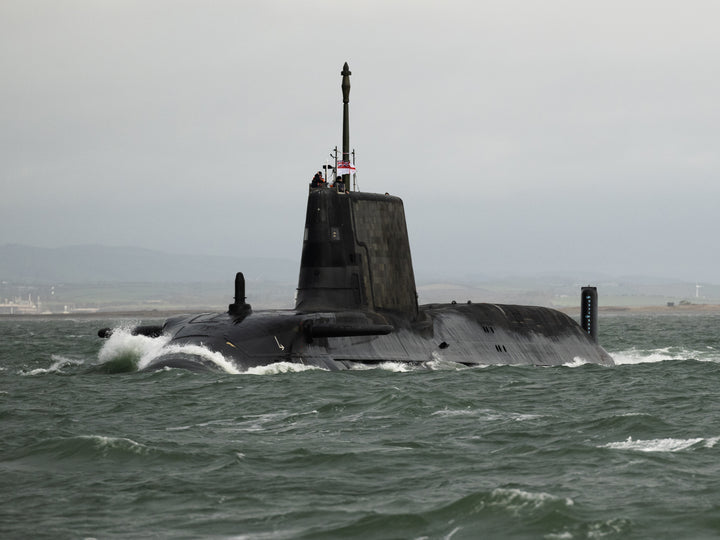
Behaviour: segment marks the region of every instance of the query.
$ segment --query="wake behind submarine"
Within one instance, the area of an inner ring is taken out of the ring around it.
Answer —
[[[144,369],[181,368],[193,370],[218,369],[202,355],[190,353],[196,345],[221,355],[240,371],[283,361],[333,370],[392,362],[419,366],[436,360],[470,366],[502,364],[511,365],[555,366],[580,361],[610,366],[615,362],[597,342],[597,290],[586,286],[581,291],[581,325],[557,310],[543,307],[479,303],[418,305],[414,274],[402,200],[398,197],[358,191],[350,188],[352,166],[349,139],[349,112],[350,72],[347,62],[342,69],[343,117],[342,158],[326,170],[335,177],[331,187],[318,175],[310,184],[295,309],[254,311],[246,301],[244,274],[236,274],[234,301],[225,313],[205,313],[168,318],[162,326],[137,326],[131,333],[167,340],[158,356],[152,359]],[[100,337],[109,337],[113,330],[99,330]]]

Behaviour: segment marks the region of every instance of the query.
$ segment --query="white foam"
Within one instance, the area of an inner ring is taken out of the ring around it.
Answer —
[[[617,365],[651,363],[655,363],[676,360],[686,360],[693,359],[698,361],[715,362],[720,362],[720,358],[712,347],[706,347],[706,350],[696,350],[672,347],[661,348],[646,350],[632,348],[632,349],[617,352],[610,354]]]
[[[605,448],[646,452],[676,452],[685,450],[694,447],[713,448],[720,439],[720,437],[707,438],[698,438],[680,439],[670,438],[646,440],[633,440],[631,436],[625,441],[609,443],[601,446]]]
[[[378,369],[394,372],[407,372],[415,370],[417,367],[405,362],[383,362],[377,365]]]
[[[376,369],[394,372],[407,372],[412,371],[417,368],[411,364],[403,362],[395,362],[390,361],[386,362],[382,362],[375,364],[364,364],[360,362],[356,362],[351,365],[350,369],[355,370],[369,370]]]
[[[433,359],[422,363],[398,361],[391,361],[381,362],[374,364],[365,364],[361,362],[355,362],[350,365],[349,369],[354,370],[371,370],[376,369],[400,373],[425,370],[438,371],[457,371],[471,368],[460,363],[444,359],[433,353]],[[484,365],[471,366],[475,368],[479,367],[484,368],[490,366]]]
[[[480,418],[484,421],[502,421],[509,420],[518,422],[542,418],[542,415],[527,414],[504,411],[498,411],[491,409],[468,409],[444,409],[433,412],[431,416],[451,417],[458,416],[474,416]]]
[[[29,375],[31,376],[49,373],[62,372],[62,368],[63,368],[69,365],[81,365],[85,362],[81,360],[67,358],[59,355],[50,355],[53,362],[49,368],[39,368],[26,372],[21,372],[22,375]]]
[[[159,356],[167,354],[178,354],[198,357],[213,364],[222,371],[232,374],[242,373],[235,367],[234,363],[223,356],[221,352],[213,351],[203,346],[197,345],[171,345],[162,347],[158,351],[153,350],[143,356],[138,363],[138,369],[143,369],[147,367]]]
[[[442,357],[443,356],[434,350],[432,353],[432,359],[424,364],[425,368],[435,371],[457,371],[463,369],[469,369],[462,364],[448,360]]]
[[[115,329],[101,349],[98,356],[101,363],[105,363],[123,355],[130,355],[134,360],[139,371],[151,365],[153,361],[162,356],[169,354],[185,355],[198,357],[207,363],[213,364],[218,370],[231,374],[269,375],[292,372],[301,372],[311,370],[322,370],[322,368],[291,362],[279,362],[268,365],[251,368],[245,371],[238,370],[234,363],[218,351],[213,351],[201,345],[168,345],[170,337],[165,335],[155,338],[139,335],[132,335],[131,330],[137,324],[129,324],[120,328]]]
[[[242,373],[254,375],[270,375],[284,373],[288,373],[301,372],[315,370],[327,371],[320,367],[290,362],[277,362],[272,364],[250,368]]]
[[[632,348],[626,351],[622,351],[611,354],[612,357],[616,365],[638,364],[645,363],[656,363],[674,359],[674,356],[670,353],[668,348],[664,348],[651,350],[640,350]]]
[[[713,448],[720,440],[720,437],[712,437],[714,438],[706,439],[705,442],[705,447],[709,448]]]
[[[165,345],[169,340],[169,336],[161,336],[156,338],[140,335],[131,335],[131,328],[137,325],[134,324],[114,329],[111,335],[103,345],[97,356],[101,363],[106,363],[122,356],[130,355],[136,362],[139,365],[141,361],[158,356]]]
[[[492,499],[491,506],[501,506],[510,510],[516,513],[526,510],[531,510],[539,508],[550,502],[559,501],[563,502],[565,506],[574,506],[574,501],[570,498],[562,498],[543,492],[530,492],[519,489],[512,489],[498,488],[492,491]]]
[[[431,416],[449,417],[466,416],[478,416],[478,411],[469,408],[467,409],[444,409],[433,412]]]
[[[137,369],[141,370],[148,367],[157,358],[166,354],[181,354],[198,357],[207,362],[214,364],[218,369],[227,373],[236,374],[240,372],[231,361],[226,358],[220,353],[199,345],[167,345],[171,336],[163,335],[155,338],[141,335],[132,335],[131,329],[137,325],[134,324],[115,329],[112,334],[105,343],[98,354],[100,362],[105,363],[121,356],[129,355],[134,359]]]
[[[562,365],[563,367],[574,368],[582,366],[588,363],[588,361],[580,357],[574,357],[572,361]]]
[[[94,435],[79,436],[83,439],[88,439],[94,442],[96,447],[102,450],[104,450],[116,448],[127,449],[137,454],[147,454],[150,450],[148,447],[133,440],[128,438],[118,437],[113,437]]]

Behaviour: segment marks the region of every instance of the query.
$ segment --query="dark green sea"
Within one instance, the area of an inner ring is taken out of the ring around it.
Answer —
[[[626,314],[601,316],[600,341],[618,363],[613,369],[584,364],[553,368],[511,367],[459,368],[441,365],[405,370],[395,364],[350,372],[294,371],[283,364],[250,373],[193,373],[181,370],[138,372],[132,370],[153,348],[149,338],[119,332],[106,343],[96,337],[98,327],[128,325],[128,321],[75,319],[0,319],[0,538],[21,538],[400,539],[538,538],[555,540],[597,538],[720,538],[720,314]]]

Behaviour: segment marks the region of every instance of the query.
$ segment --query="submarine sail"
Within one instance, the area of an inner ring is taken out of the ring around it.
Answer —
[[[498,364],[552,366],[580,361],[612,366],[614,361],[597,342],[597,292],[592,286],[583,288],[583,327],[562,312],[543,307],[480,303],[419,305],[403,203],[400,197],[350,190],[349,106],[350,70],[346,62],[342,69],[343,117],[342,155],[333,172],[332,184],[328,167],[325,178],[317,176],[308,188],[307,207],[295,308],[288,310],[254,310],[246,301],[245,281],[241,272],[236,275],[234,301],[225,313],[205,313],[170,318],[161,326],[139,326],[133,333],[164,341],[159,353],[146,364],[145,369],[172,367],[195,370],[216,369],[216,365],[205,356],[197,354],[198,346],[212,355],[218,353],[240,371],[277,362],[290,362],[333,370],[391,362],[420,365],[439,360],[470,366]],[[111,337],[111,329],[99,330],[100,337]]]

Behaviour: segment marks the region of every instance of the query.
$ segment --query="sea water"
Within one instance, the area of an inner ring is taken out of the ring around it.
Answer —
[[[0,538],[209,538],[213,539],[378,538],[438,539],[513,538],[575,539],[588,538],[720,538],[720,314],[663,314],[601,315],[600,341],[619,365],[609,368],[575,362],[570,366],[547,368],[497,366],[471,369],[437,362],[420,369],[388,364],[373,369],[333,372],[281,364],[239,374],[210,351],[203,352],[220,367],[217,373],[193,373],[182,370],[137,371],[161,342],[121,330],[142,321],[71,319],[0,319]],[[97,339],[97,329],[104,326],[119,328],[110,341]]]

